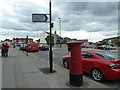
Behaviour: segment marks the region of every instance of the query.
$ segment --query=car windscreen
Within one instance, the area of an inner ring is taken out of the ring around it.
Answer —
[[[120,56],[117,55],[110,52],[104,51],[98,51],[96,52],[95,53],[95,54],[105,60],[109,60],[117,58],[119,58]]]
[[[43,46],[47,47],[49,46],[45,44]]]

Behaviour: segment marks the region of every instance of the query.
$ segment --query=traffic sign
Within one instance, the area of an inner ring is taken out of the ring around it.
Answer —
[[[32,14],[32,22],[47,22],[48,16],[47,18],[46,14]]]

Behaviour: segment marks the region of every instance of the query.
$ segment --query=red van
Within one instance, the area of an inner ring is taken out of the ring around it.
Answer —
[[[28,43],[26,49],[26,51],[37,51],[38,53],[39,49],[39,44],[37,43]]]

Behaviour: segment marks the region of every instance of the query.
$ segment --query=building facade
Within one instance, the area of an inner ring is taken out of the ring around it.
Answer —
[[[46,43],[46,42],[45,38],[50,34],[47,32],[42,32],[40,35],[40,43]]]
[[[43,43],[44,44],[47,43],[45,39],[47,38],[47,36],[49,36],[50,34],[49,32],[43,32],[40,34],[40,43]],[[51,35],[53,36],[56,44],[57,39],[59,36],[56,34],[56,30],[54,34]],[[56,35],[55,34],[56,34]]]
[[[13,37],[12,42],[18,45],[20,43],[27,43],[27,38],[14,38]],[[34,42],[33,41],[33,39],[32,38],[28,38],[28,43]]]
[[[114,37],[103,39],[103,40],[96,43],[97,44],[101,44],[99,43],[104,44],[115,45],[117,39],[119,44],[120,42],[120,36],[116,36],[118,37]]]
[[[83,42],[83,45],[88,45],[89,44],[88,39],[80,39],[82,40],[77,40]]]

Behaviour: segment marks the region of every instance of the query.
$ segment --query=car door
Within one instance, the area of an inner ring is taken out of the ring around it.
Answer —
[[[82,55],[82,59],[83,67],[83,71],[88,72],[88,74],[91,70],[91,69],[94,65],[95,61],[93,60],[95,60],[93,55],[87,52],[83,52],[81,53]]]

